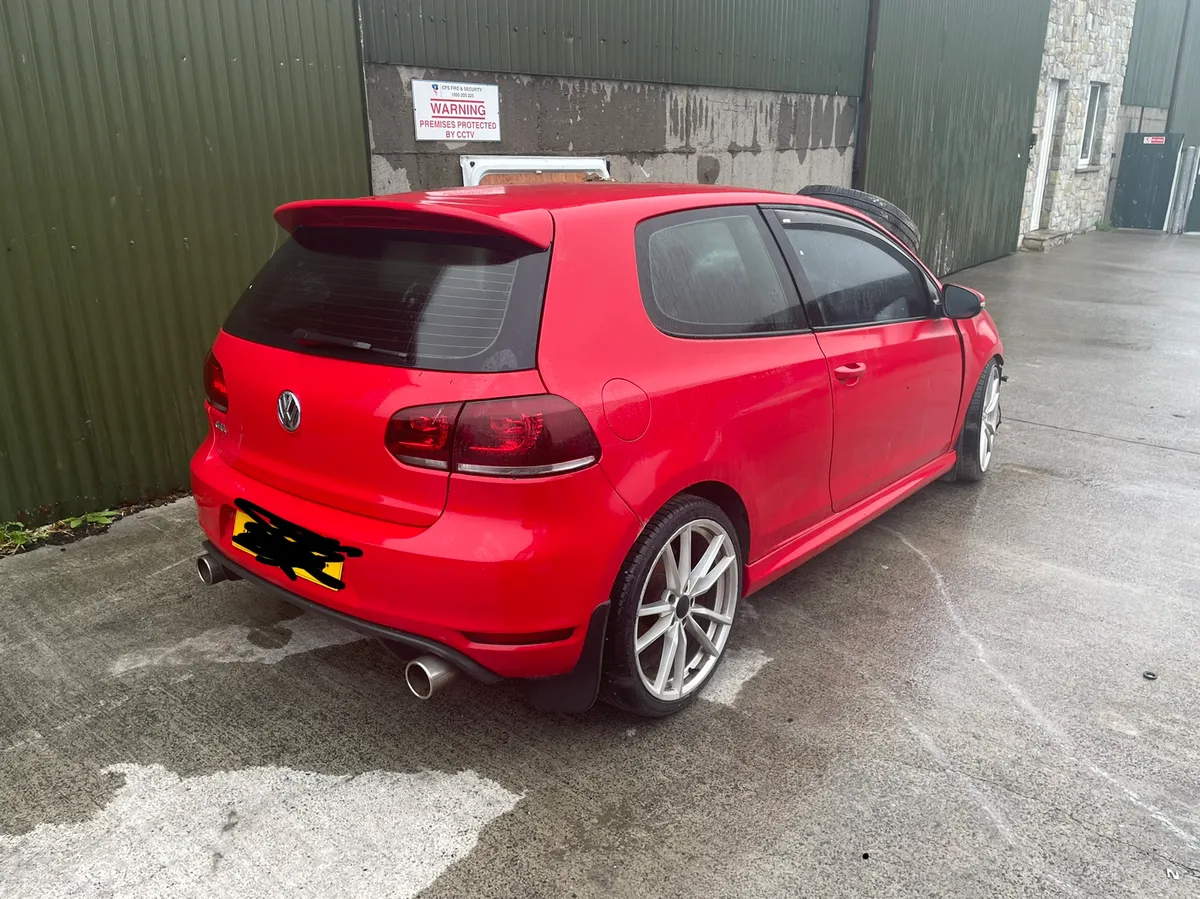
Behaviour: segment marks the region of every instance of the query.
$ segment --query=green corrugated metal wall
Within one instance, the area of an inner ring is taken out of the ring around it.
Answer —
[[[1028,143],[1034,114],[1049,13],[1050,0],[990,0],[965,4],[955,0],[885,0],[881,4],[864,187],[905,208],[922,230],[922,255],[940,274],[955,271],[1013,252],[1017,238],[1028,160]]]
[[[371,62],[485,71],[855,95],[861,94],[869,0],[362,0],[365,61]]]
[[[312,195],[364,194],[369,188],[354,4],[340,0],[3,0],[0,4],[0,403],[0,519],[94,508],[186,486],[187,461],[202,432],[201,368],[204,352],[229,307],[278,239],[270,212],[280,201]]]
[[[1170,115],[1168,129],[1173,132],[1181,132],[1185,134],[1184,146],[1200,145],[1200,2],[1192,0],[1192,8],[1188,18],[1186,31],[1181,43],[1179,77],[1175,92],[1174,102]]]
[[[1188,0],[1138,0],[1136,9],[1128,63],[1122,98],[1122,105],[1166,109],[1170,106],[1172,86]]]

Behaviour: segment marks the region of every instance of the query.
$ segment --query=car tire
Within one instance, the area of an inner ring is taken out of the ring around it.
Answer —
[[[984,478],[992,463],[995,435],[1001,420],[1000,405],[1000,389],[1002,382],[1002,370],[998,358],[993,358],[985,366],[972,396],[956,446],[957,458],[955,468],[951,470],[946,479],[952,481],[978,482]],[[985,442],[984,435],[990,433],[990,438]]]
[[[875,220],[899,239],[914,253],[919,252],[920,232],[914,221],[899,207],[882,198],[864,191],[833,185],[810,185],[798,191],[798,195],[814,197],[847,206],[865,214]]]
[[[648,523],[624,562],[612,593],[612,608],[607,634],[601,696],[609,704],[644,717],[664,717],[678,712],[690,704],[716,671],[725,653],[742,590],[744,555],[736,531],[728,516],[711,501],[685,494],[667,503]],[[682,577],[685,541],[688,549],[690,577]],[[704,590],[706,577],[717,573],[716,580]],[[706,574],[694,570],[710,560]],[[697,628],[706,635],[707,648],[697,633]],[[682,662],[678,661],[680,645],[685,647]]]

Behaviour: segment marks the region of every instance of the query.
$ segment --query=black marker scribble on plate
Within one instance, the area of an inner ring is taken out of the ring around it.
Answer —
[[[346,558],[362,556],[362,551],[357,548],[340,545],[336,539],[327,538],[292,523],[244,499],[236,499],[235,505],[251,519],[246,525],[244,531],[233,538],[235,544],[254,554],[257,561],[268,566],[278,567],[290,580],[296,581],[298,571],[302,571],[324,586],[337,590],[344,589],[345,583],[325,572],[325,567],[331,563],[345,562]]]

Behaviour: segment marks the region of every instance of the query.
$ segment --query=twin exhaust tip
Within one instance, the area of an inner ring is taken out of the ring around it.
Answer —
[[[422,700],[428,700],[455,680],[459,673],[458,669],[447,661],[433,655],[424,655],[408,662],[405,668],[405,680],[413,695]],[[210,586],[229,580],[238,580],[238,576],[229,571],[211,553],[203,553],[196,561],[197,573],[204,584]]]
[[[407,663],[405,670],[405,679],[410,690],[418,699],[428,700],[455,680],[459,672],[453,665],[440,658],[430,655],[424,655]]]
[[[226,570],[215,557],[208,553],[204,553],[196,560],[197,572],[202,582],[209,586],[229,580],[236,580],[240,577]]]

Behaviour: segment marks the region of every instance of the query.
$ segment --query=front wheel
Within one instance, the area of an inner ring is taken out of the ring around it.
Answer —
[[[673,714],[691,703],[719,666],[730,635],[741,590],[742,552],[733,524],[718,506],[699,497],[683,496],[671,501],[652,519],[630,553],[614,586],[602,695],[612,705],[643,716],[660,717]]]
[[[975,482],[982,480],[989,468],[992,460],[998,428],[1001,420],[1000,395],[1002,376],[999,360],[993,357],[985,366],[972,397],[956,447],[957,455],[956,466],[952,473],[952,480]]]

